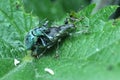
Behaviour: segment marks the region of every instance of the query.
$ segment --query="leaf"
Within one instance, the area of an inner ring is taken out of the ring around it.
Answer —
[[[117,9],[118,6],[109,6],[109,7],[106,7],[98,11],[98,12],[97,12],[91,16],[90,21],[91,22],[90,25],[92,25],[91,28],[92,31],[96,32],[96,30],[98,31],[99,30],[102,29],[103,26],[104,26],[104,23],[105,21],[108,21],[109,17],[112,15],[113,12],[115,12],[116,9]],[[102,25],[100,27],[98,27],[98,25]],[[95,28],[93,28],[94,26]],[[100,28],[98,29],[98,28]],[[97,28],[97,29],[96,28]],[[94,29],[95,29],[95,30]]]
[[[0,20],[1,28],[0,26],[1,31],[0,34],[1,38],[1,42],[0,40],[2,46],[0,47],[1,51],[3,51],[1,55],[3,57],[20,57],[20,55],[23,56],[25,56],[25,51],[24,42],[23,44],[24,40],[25,34],[31,29],[36,26],[37,26],[39,22],[37,17],[31,17],[31,14],[27,14],[25,13],[22,5],[21,4],[22,2],[11,0],[6,0],[8,1],[1,0],[0,12],[1,22]],[[4,6],[5,5],[7,6]],[[17,7],[18,6],[20,7]]]
[[[95,8],[95,4],[92,4],[90,5],[84,9],[78,12],[77,15],[79,17],[85,17],[83,16],[89,17],[90,15],[90,13],[91,15],[94,8]]]
[[[83,32],[85,30],[90,30],[90,32],[88,31],[88,33],[84,34],[75,33],[71,36],[65,39],[60,43],[58,53],[59,51],[59,56],[57,57],[55,53],[56,51],[54,46],[53,49],[48,50],[40,59],[36,59],[32,57],[30,56],[32,55],[26,55],[26,53],[23,41],[26,33],[27,32],[34,27],[38,25],[38,21],[37,17],[33,17],[31,14],[27,14],[25,13],[23,8],[21,6],[21,8],[17,10],[14,6],[14,1],[12,0],[1,0],[0,7],[0,25],[1,25],[0,29],[2,29],[0,36],[1,36],[0,43],[1,47],[0,48],[0,70],[1,68],[0,76],[0,80],[53,80],[119,80],[120,68],[120,49],[119,51],[120,45],[120,38],[119,33],[120,35],[120,29],[119,24],[120,26],[120,20],[108,20],[110,13],[114,12],[115,6],[110,6],[106,8],[104,8],[100,11],[98,11],[98,13],[92,15],[90,14],[85,14],[87,13],[92,11],[93,7],[93,5],[87,6],[89,7],[82,11],[80,13],[84,14],[85,18],[76,25],[76,27]],[[50,74],[44,71],[45,68],[49,68],[53,70],[55,74],[53,75]],[[14,59],[18,59],[21,63],[17,66],[14,65]],[[101,18],[104,14],[105,12],[107,16],[108,17]],[[18,0],[17,2],[22,6],[23,3]],[[79,18],[80,16],[79,11],[77,14]],[[8,28],[10,24],[10,28],[8,30]],[[91,9],[92,10],[87,10],[87,9]],[[6,7],[3,5],[7,5]],[[88,27],[84,26],[88,25]],[[82,27],[84,30],[82,31]],[[19,44],[16,43],[19,42]],[[100,22],[99,24],[97,23]]]

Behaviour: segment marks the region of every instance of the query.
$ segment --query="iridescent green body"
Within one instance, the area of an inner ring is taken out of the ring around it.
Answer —
[[[75,28],[74,24],[70,24],[72,23],[68,24],[68,23],[63,25],[62,25],[58,27],[47,27],[47,24],[41,27],[36,28],[29,31],[25,38],[25,45],[27,50],[32,50],[32,55],[34,56],[38,56],[44,53],[47,49],[52,47],[55,43],[57,43],[59,39],[61,39],[66,36],[70,34],[68,33],[72,33],[70,32],[75,29]]]

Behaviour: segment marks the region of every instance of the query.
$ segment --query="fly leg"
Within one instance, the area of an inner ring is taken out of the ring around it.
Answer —
[[[47,33],[43,31],[42,33],[43,33],[51,42],[53,38],[52,37],[47,35]],[[46,21],[43,25],[43,27],[47,27],[48,26],[48,22],[50,21]]]
[[[45,46],[43,47],[47,46],[46,42],[41,38],[40,39],[41,41],[43,46]]]
[[[54,58],[58,58],[59,56],[59,45],[61,41],[61,39],[58,39],[56,50],[56,54],[55,54]]]
[[[46,51],[47,49],[46,48],[38,55],[37,56],[38,60],[42,55],[43,57],[43,55]]]
[[[44,21],[46,22],[42,25],[45,27],[47,27],[48,26],[48,22],[50,21]]]

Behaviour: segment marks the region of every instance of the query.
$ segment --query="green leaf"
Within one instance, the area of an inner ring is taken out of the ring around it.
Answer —
[[[85,17],[83,16],[89,17],[90,15],[90,13],[91,15],[94,8],[95,8],[95,4],[92,4],[88,6],[84,9],[78,12],[77,15],[79,17]]]
[[[109,17],[113,14],[114,11],[115,13],[115,9],[116,10],[118,6],[108,6],[104,8],[103,8],[91,16],[90,21],[91,19],[91,21],[90,25],[95,26],[101,23],[101,19],[103,21],[108,21]]]
[[[0,26],[1,31],[0,33],[1,39],[0,41],[2,46],[0,47],[1,51],[1,57],[18,57],[25,56],[24,38],[27,32],[31,29],[36,26],[38,26],[38,24],[39,22],[37,17],[32,17],[31,14],[27,14],[25,13],[22,5],[20,1],[8,0],[7,1],[1,0],[0,12],[0,16],[1,20],[0,19],[1,28]],[[4,6],[5,5],[7,6]],[[18,6],[20,7],[17,7]]]
[[[116,6],[110,6],[99,11],[95,14],[92,15],[87,13],[92,13],[92,9],[94,8],[94,4],[89,6],[83,10],[75,14],[80,18],[81,16],[80,12],[85,18],[76,25],[77,29],[77,32],[79,29],[79,32],[74,33],[70,36],[65,39],[60,43],[58,53],[59,51],[58,58],[56,55],[56,47],[52,47],[54,48],[49,50],[43,56],[38,59],[33,58],[30,54],[26,56],[26,51],[24,45],[24,37],[27,32],[31,29],[38,25],[39,21],[37,17],[34,17],[30,14],[26,14],[24,11],[23,4],[21,1],[17,0],[17,9],[16,6],[16,1],[12,0],[1,0],[0,7],[0,23],[1,27],[0,28],[1,29],[0,36],[1,36],[0,43],[1,47],[0,48],[0,70],[1,68],[0,76],[0,80],[119,80],[120,68],[120,49],[119,51],[120,45],[120,29],[119,24],[120,26],[120,20],[108,20],[108,16],[109,17],[111,13],[113,13],[116,8]],[[54,75],[52,75],[44,70],[45,68],[49,68],[54,71]],[[14,58],[21,62],[16,66],[15,66],[14,62]],[[18,9],[18,4],[18,2],[20,6]],[[84,30],[86,30],[89,32],[84,32]],[[3,5],[8,5],[6,6]],[[97,23],[100,22],[99,24]]]

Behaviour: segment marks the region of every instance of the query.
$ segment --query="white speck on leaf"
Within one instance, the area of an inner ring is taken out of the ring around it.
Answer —
[[[54,71],[53,70],[49,68],[45,68],[44,71],[48,72],[49,74],[54,75]]]
[[[14,60],[14,65],[16,66],[21,62],[19,60],[15,59]]]
[[[97,53],[99,50],[99,48],[96,48]]]

